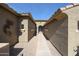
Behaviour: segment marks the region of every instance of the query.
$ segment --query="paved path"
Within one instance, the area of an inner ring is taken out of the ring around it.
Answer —
[[[38,41],[36,53],[37,56],[51,56],[50,50],[49,50],[46,39],[45,38],[42,33],[43,32],[39,32],[39,34],[37,36]]]
[[[42,32],[38,32],[40,33],[36,35],[38,36],[34,36],[28,43],[26,42],[20,42],[13,47],[15,48],[11,51],[14,51],[12,52],[14,55],[18,55],[23,56],[21,55],[26,56],[62,56],[60,54],[50,42],[48,39],[47,41]]]
[[[60,54],[50,42],[51,41],[46,40],[46,39],[41,31],[37,36],[38,41],[36,54],[38,56],[60,56]]]
[[[16,56],[23,56],[21,55],[26,56],[31,56],[35,55],[36,42],[36,37],[35,36],[28,42],[20,42],[15,45],[14,48],[11,49],[11,55]]]
[[[48,47],[50,51],[50,52],[52,55],[53,56],[61,56],[61,55],[51,43],[48,39],[47,41]]]

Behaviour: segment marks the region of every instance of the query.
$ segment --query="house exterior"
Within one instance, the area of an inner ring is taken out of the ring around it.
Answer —
[[[61,54],[62,55],[66,56],[69,55],[70,56],[71,55],[72,56],[77,54],[78,53],[79,53],[78,49],[79,43],[79,18],[78,20],[79,16],[78,18],[79,13],[78,9],[79,11],[79,4],[74,4],[58,9],[56,13],[55,11],[55,14],[49,19],[51,20],[48,20],[46,24],[44,26],[43,32],[47,39],[50,40],[50,41]]]
[[[36,25],[35,22],[34,22],[32,17],[31,14],[27,13],[28,14],[20,14],[15,11],[6,4],[0,3],[0,43],[9,43],[10,46],[12,46],[16,44],[19,40],[23,41],[27,41],[31,39],[35,34],[36,30],[34,29],[36,29]]]
[[[11,8],[6,4],[0,3],[0,43],[1,43],[0,45],[0,49],[4,51],[0,51],[0,53],[7,53],[8,56],[9,54],[9,46],[11,47],[17,43],[19,42],[24,43],[28,43],[32,37],[33,37],[41,31],[42,31],[44,35],[46,38],[47,39],[51,42],[54,47],[58,50],[61,55],[66,56],[72,56],[79,55],[79,4],[75,4],[69,5],[65,7],[58,9],[55,13],[48,21],[46,20],[35,20],[34,22],[32,15],[29,13],[18,13]],[[10,44],[5,44],[8,43]]]

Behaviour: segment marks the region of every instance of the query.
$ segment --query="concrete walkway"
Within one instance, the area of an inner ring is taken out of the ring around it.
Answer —
[[[60,54],[50,42],[51,41],[46,40],[46,39],[43,34],[44,33],[40,32],[39,33],[37,36],[38,41],[36,54],[38,56],[60,56]]]
[[[36,53],[37,56],[51,56],[51,53],[48,47],[47,42],[45,38],[42,33],[43,32],[39,32],[39,34],[37,36],[38,41]]]
[[[48,47],[50,51],[50,52],[52,55],[53,56],[61,56],[61,55],[51,43],[48,39],[47,41]]]
[[[42,32],[39,32],[36,37],[35,35],[28,43],[26,42],[20,42],[14,46],[14,49],[12,51],[14,55],[23,56],[21,55],[26,56],[61,56],[61,55],[50,42],[48,39],[47,41]],[[17,50],[16,51],[16,49],[17,49]],[[20,50],[20,51],[19,52],[19,50]]]
[[[36,36],[35,36],[28,42],[20,42],[15,45],[14,48],[11,49],[11,55],[16,56],[31,56],[35,55],[35,50],[37,46],[35,45],[37,45],[36,42],[37,44],[36,40]]]

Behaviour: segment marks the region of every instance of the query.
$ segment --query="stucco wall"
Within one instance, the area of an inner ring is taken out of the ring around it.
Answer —
[[[51,40],[50,41],[57,49],[62,55],[67,55],[67,54],[68,48],[67,50],[68,46],[68,42],[67,44],[68,40],[68,32],[67,28],[68,30],[67,26],[68,24],[66,23],[68,23],[66,18],[62,18],[62,19],[53,23],[49,23],[48,25],[44,27],[44,32],[43,32],[47,39]]]
[[[37,26],[41,26],[39,25],[43,26],[45,26],[43,25],[47,22],[36,22]]]
[[[20,23],[17,25],[20,25],[20,29],[19,42],[28,42],[34,35],[35,37],[36,31],[36,24],[33,23],[31,19],[30,21],[31,17],[30,19],[29,16],[24,16],[26,17],[20,17]],[[24,28],[22,30],[21,25],[24,25]]]
[[[19,26],[20,26],[19,30],[20,28],[20,35],[18,36],[19,38],[19,42],[28,42],[28,19],[26,18],[21,17],[19,20],[21,20]],[[22,24],[23,26],[25,28],[22,28]]]
[[[2,41],[3,43],[8,43],[9,42],[10,43],[10,46],[14,45],[17,42],[17,35],[16,35],[16,31],[17,29],[16,29],[16,25],[17,23],[16,23],[17,22],[17,17],[15,15],[6,10],[7,10],[1,7],[0,5],[0,44]],[[11,21],[11,23],[14,23],[9,26],[7,23],[7,20],[8,22]],[[6,31],[10,31],[11,33],[9,33],[8,34],[4,32],[6,30]],[[7,26],[7,29],[3,28]],[[8,26],[7,25],[8,25]]]
[[[30,19],[28,22],[28,40],[29,40],[34,36],[36,35],[36,24],[34,24]]]
[[[76,55],[77,46],[79,46],[79,34],[78,25],[79,17],[79,13],[78,9],[79,11],[79,6],[75,6],[77,7],[74,7],[63,12],[66,13],[68,16],[68,55]]]
[[[68,18],[68,22],[66,21],[66,19],[62,19],[65,20],[62,24],[66,24],[67,25],[67,23],[68,23],[68,29],[67,29],[67,26],[64,25],[64,27],[63,28],[60,25],[58,25],[59,27],[59,29],[55,32],[54,29],[56,30],[55,28],[56,28],[57,26],[54,25],[53,23],[46,26],[45,26],[46,29],[45,29],[44,34],[54,45],[57,48],[62,55],[67,55],[68,54],[69,56],[73,56],[77,54],[77,52],[79,53],[79,48],[76,47],[79,46],[79,29],[78,29],[78,21],[79,21],[79,11],[78,11],[79,10],[79,6],[77,6],[63,11],[63,13],[65,13]],[[62,33],[61,31],[63,31]],[[69,46],[67,47],[67,45]],[[67,33],[69,33],[67,34]],[[67,36],[67,35],[69,35]],[[61,39],[59,40],[59,39]],[[67,40],[67,39],[69,39]],[[56,24],[56,23],[55,23]],[[57,23],[58,24],[58,23]],[[54,27],[53,26],[54,26]],[[64,34],[63,33],[64,33]],[[63,35],[62,35],[63,34]],[[67,42],[68,42],[68,43]],[[67,51],[68,50],[68,51]]]

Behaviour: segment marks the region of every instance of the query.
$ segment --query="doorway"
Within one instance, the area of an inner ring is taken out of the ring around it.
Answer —
[[[40,25],[38,28],[38,32],[42,31],[43,28],[44,27]]]

